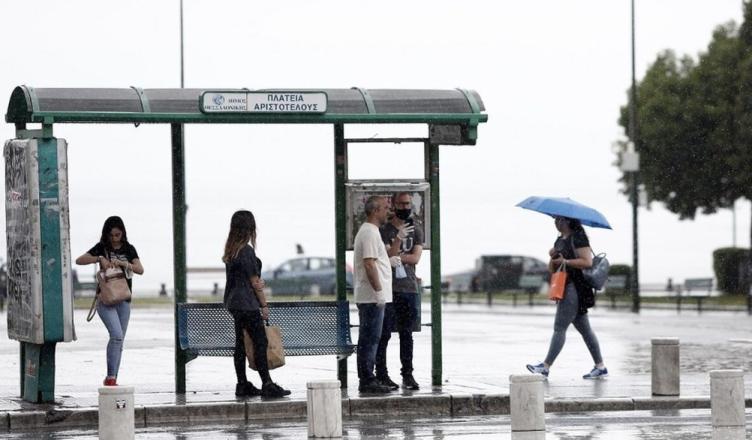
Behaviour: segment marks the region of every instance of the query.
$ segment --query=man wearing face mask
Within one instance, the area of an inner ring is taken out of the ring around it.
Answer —
[[[396,195],[393,199],[394,215],[391,220],[381,227],[381,235],[386,247],[389,258],[399,255],[402,265],[392,268],[392,280],[393,302],[386,305],[381,337],[376,356],[376,376],[380,382],[394,390],[400,387],[388,377],[386,354],[392,331],[396,328],[399,333],[402,387],[411,390],[418,390],[419,386],[413,376],[413,343],[412,330],[417,317],[418,288],[415,268],[421,257],[424,241],[424,231],[414,224],[412,216],[412,198],[410,194],[403,192]]]

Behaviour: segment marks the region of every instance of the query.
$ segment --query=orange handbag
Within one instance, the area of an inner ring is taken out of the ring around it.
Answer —
[[[551,277],[550,287],[549,294],[549,300],[558,301],[564,299],[564,295],[566,284],[567,279],[566,264],[562,263],[558,269]]]

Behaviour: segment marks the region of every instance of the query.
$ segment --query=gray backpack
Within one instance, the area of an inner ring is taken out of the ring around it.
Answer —
[[[582,271],[585,281],[592,287],[597,290],[601,290],[604,286],[608,278],[610,264],[606,257],[606,253],[597,254],[591,249],[593,253],[592,267],[588,269],[582,269]],[[572,236],[571,244],[576,256],[577,255]]]

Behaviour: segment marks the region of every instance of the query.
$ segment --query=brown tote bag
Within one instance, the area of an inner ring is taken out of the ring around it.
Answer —
[[[265,330],[268,342],[267,355],[267,362],[269,371],[285,365],[285,359],[284,348],[282,343],[281,330],[279,326],[273,325],[269,325],[267,320]],[[253,342],[246,330],[243,330],[244,334],[244,342],[246,353],[250,368],[256,371],[258,370],[254,357]]]
[[[550,287],[549,294],[549,300],[559,301],[564,299],[564,294],[566,286],[567,276],[566,268],[566,264],[562,263],[558,269],[551,277]]]
[[[106,305],[111,306],[118,304],[126,300],[131,299],[131,292],[128,286],[125,273],[120,269],[111,268],[104,270],[100,270],[97,274],[97,280],[100,291],[99,296],[99,300]]]

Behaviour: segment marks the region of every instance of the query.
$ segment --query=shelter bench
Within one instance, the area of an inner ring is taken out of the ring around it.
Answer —
[[[290,356],[325,355],[337,355],[340,359],[351,355],[356,349],[350,338],[349,301],[319,301],[281,302],[269,301],[270,324],[280,326],[285,355]],[[178,320],[179,340],[181,348],[187,352],[190,361],[198,356],[232,356],[235,348],[234,320],[222,303],[179,303],[178,308]]]

